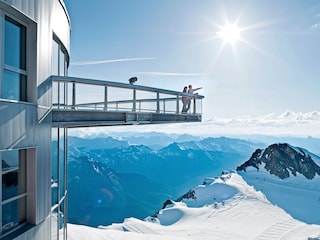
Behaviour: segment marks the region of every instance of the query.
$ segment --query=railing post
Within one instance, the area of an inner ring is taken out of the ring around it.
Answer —
[[[193,100],[193,114],[196,115],[196,97],[194,97]]]
[[[179,114],[179,108],[180,110],[179,103],[179,95],[177,95],[177,96],[176,100],[177,98],[176,105],[176,114]]]
[[[136,89],[133,89],[133,107],[132,111],[134,111],[135,113],[136,109]]]
[[[157,94],[157,107],[156,112],[159,113],[160,113],[160,95],[158,91]]]
[[[108,105],[108,91],[106,90],[108,90],[107,86],[105,86],[104,93],[104,110],[107,111]]]
[[[57,88],[58,93],[58,97],[57,95],[58,101],[58,108],[60,108],[60,81],[57,81],[57,83],[58,87],[57,85],[58,90]]]
[[[74,81],[72,84],[72,109],[75,109],[76,99],[76,84]]]
[[[64,82],[64,102],[65,108],[68,108],[68,83],[66,82]]]

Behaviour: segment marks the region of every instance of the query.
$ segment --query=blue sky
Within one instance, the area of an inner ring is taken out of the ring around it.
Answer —
[[[257,1],[225,0],[134,0],[98,0],[92,1],[76,0],[64,0],[71,19],[71,63],[68,75],[124,82],[133,75],[138,77],[138,84],[181,91],[184,85],[191,84],[195,87],[204,87],[199,93],[206,97],[203,103],[204,117],[236,119],[240,116],[255,119],[275,114],[278,118],[289,111],[302,115],[311,113],[319,118],[320,60],[320,2],[316,0],[301,1],[297,0],[261,0]],[[227,43],[218,35],[228,23],[237,25],[240,37],[233,44]]]

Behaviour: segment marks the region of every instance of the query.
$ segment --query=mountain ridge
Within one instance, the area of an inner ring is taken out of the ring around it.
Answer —
[[[245,180],[249,184],[255,187],[256,190],[263,192],[271,203],[279,206],[295,218],[310,224],[320,224],[320,174],[319,157],[305,149],[292,146],[286,143],[279,143],[271,145],[265,149],[257,149],[248,160],[241,165],[237,167],[237,171]]]
[[[298,147],[294,147],[286,143],[277,143],[269,146],[265,149],[257,149],[252,155],[248,161],[241,165],[237,167],[237,171],[245,171],[249,167],[254,167],[258,171],[262,168],[264,168],[272,174],[277,176],[282,179],[290,177],[290,173],[296,177],[298,172],[308,179],[313,179],[316,175],[320,175],[320,166],[315,162],[307,151],[303,149]]]

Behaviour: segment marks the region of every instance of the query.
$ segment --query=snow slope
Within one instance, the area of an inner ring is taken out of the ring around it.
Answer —
[[[257,191],[246,183],[241,176],[235,173],[227,173],[218,178],[207,178],[202,185],[197,186],[193,191],[189,199],[184,198],[179,202],[173,202],[160,211],[156,217],[148,217],[144,221],[133,218],[129,218],[120,224],[113,224],[105,227],[93,228],[78,225],[68,224],[68,240],[96,239],[109,239],[116,240],[120,239],[141,240],[181,240],[190,239],[194,240],[245,239],[275,240],[279,239],[284,240],[304,239],[313,240],[320,240],[320,225],[313,225],[304,223],[294,219],[280,208],[271,204],[262,193]]]
[[[311,153],[304,149],[286,144],[273,144],[260,152],[261,149],[257,149],[250,159],[237,168],[238,172],[249,185],[253,186],[257,191],[261,191],[271,203],[278,206],[283,209],[294,218],[309,224],[320,224],[320,165],[319,156]]]

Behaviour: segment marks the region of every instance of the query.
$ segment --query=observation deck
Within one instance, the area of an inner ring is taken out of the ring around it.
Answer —
[[[204,96],[196,94],[191,94],[168,90],[131,84],[108,81],[70,77],[52,76],[53,101],[52,108],[52,126],[64,128],[107,126],[145,124],[175,123],[192,122],[201,122],[202,118],[202,100]],[[191,106],[188,113],[181,113],[182,105],[181,97],[188,97],[191,101]]]

